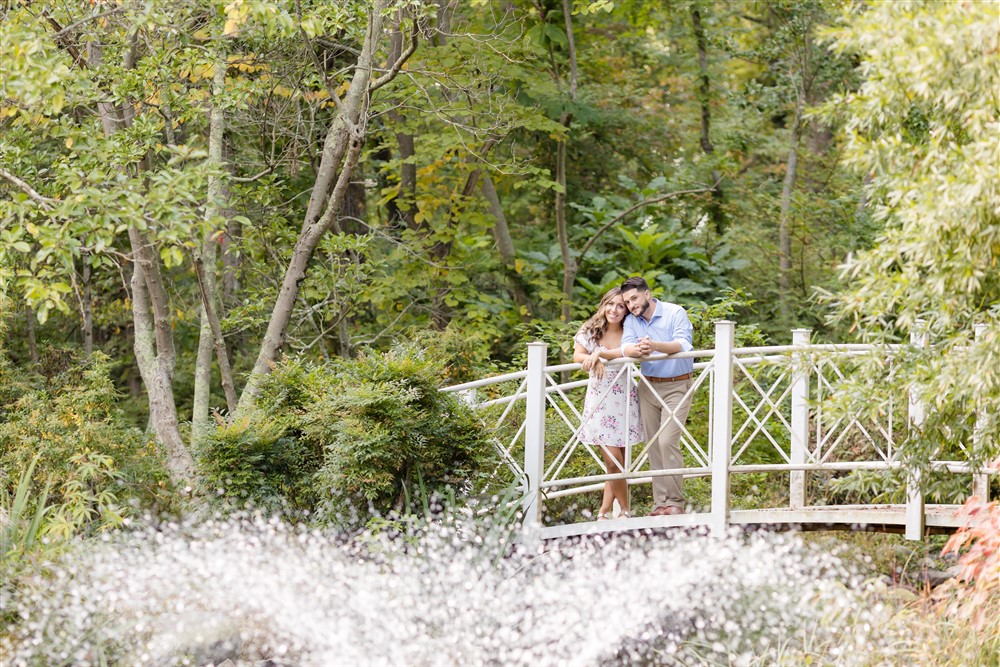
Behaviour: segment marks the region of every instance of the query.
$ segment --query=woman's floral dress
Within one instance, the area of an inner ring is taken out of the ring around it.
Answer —
[[[644,431],[640,417],[637,387],[627,379],[625,372],[618,376],[621,366],[606,368],[605,376],[599,380],[592,374],[585,399],[582,424],[578,436],[582,442],[604,446],[624,447],[645,440]],[[604,350],[608,349],[580,331],[574,340],[591,353],[598,347]],[[626,434],[626,422],[629,428]]]

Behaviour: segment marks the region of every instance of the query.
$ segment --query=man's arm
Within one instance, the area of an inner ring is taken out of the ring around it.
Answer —
[[[682,343],[678,340],[666,341],[652,341],[651,339],[650,343],[653,353],[675,354],[684,351]]]
[[[627,314],[623,324],[622,344],[621,349],[624,357],[636,357],[641,356],[638,351],[636,343],[638,339],[637,331],[635,325],[634,315]]]
[[[693,333],[693,328],[684,308],[678,308],[671,320],[673,335],[673,339],[669,341],[650,341],[653,352],[668,354],[675,354],[693,350],[693,345],[692,341]]]

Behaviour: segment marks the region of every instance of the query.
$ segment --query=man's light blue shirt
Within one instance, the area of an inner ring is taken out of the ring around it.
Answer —
[[[653,341],[662,342],[676,341],[680,343],[684,352],[693,350],[692,335],[693,329],[685,310],[681,306],[656,299],[656,307],[651,320],[647,322],[643,317],[629,313],[624,320],[623,329],[622,346],[634,344],[641,338],[647,336]],[[642,362],[641,371],[643,375],[666,378],[692,373],[694,369],[694,360],[690,358]]]

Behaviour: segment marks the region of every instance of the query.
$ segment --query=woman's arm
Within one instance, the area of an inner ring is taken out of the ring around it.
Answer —
[[[595,348],[594,352],[588,353],[585,347],[578,342],[575,343],[573,361],[581,364],[584,370],[592,374],[599,379],[603,377],[604,373],[604,368],[603,364],[600,360],[601,356],[600,347]]]
[[[607,350],[600,352],[600,357],[607,360],[623,358],[625,356],[623,352],[623,346]]]

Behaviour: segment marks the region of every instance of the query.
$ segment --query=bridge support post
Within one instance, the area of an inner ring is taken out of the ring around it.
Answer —
[[[524,471],[526,476],[525,485],[525,493],[522,503],[523,514],[522,529],[525,539],[530,542],[536,539],[541,525],[541,479],[544,468],[545,418],[546,389],[545,370],[547,362],[547,344],[543,342],[533,342],[528,344],[526,392],[525,452]]]
[[[793,364],[793,374],[791,390],[791,404],[790,463],[795,464],[804,464],[806,460],[809,430],[809,410],[808,406],[809,384],[809,361],[805,352],[796,355]],[[805,470],[794,471],[790,472],[789,486],[789,503],[791,509],[801,509],[805,504]],[[794,329],[792,333],[794,345],[803,347],[809,345],[811,332],[809,329]]]
[[[983,436],[983,432],[985,428],[986,417],[982,404],[976,406],[977,416],[976,425],[973,434],[973,452],[978,455],[981,455],[984,447]],[[973,479],[973,490],[972,495],[985,503],[989,501],[989,475],[985,474],[974,474]],[[978,342],[986,333],[987,325],[981,323],[975,325],[975,338]]]
[[[732,422],[733,358],[735,323],[731,321],[716,321],[715,326],[715,348],[711,402],[712,406],[712,420],[710,436],[710,445],[712,457],[712,496],[710,526],[712,535],[716,537],[724,537],[728,533],[730,513],[730,476],[729,471],[732,441]]]
[[[925,529],[925,507],[924,498],[921,488],[921,475],[919,470],[913,470],[907,476],[907,498],[905,520],[905,538],[909,540],[922,540]],[[922,425],[925,415],[925,407],[919,395],[919,388],[911,388],[909,398],[909,422],[911,430],[917,429]],[[911,334],[911,344],[916,347],[924,348],[928,347],[928,336],[925,320],[916,320],[914,328]]]

